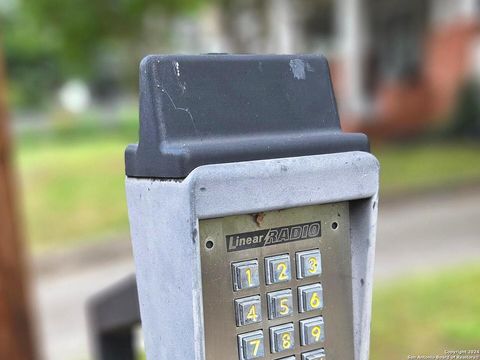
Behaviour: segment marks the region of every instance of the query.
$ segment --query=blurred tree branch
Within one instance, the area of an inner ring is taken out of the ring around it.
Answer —
[[[5,75],[2,50],[0,46],[0,355],[0,359],[33,360],[37,358],[34,342],[26,281],[26,265],[20,235],[19,226],[15,203],[15,182],[12,172],[12,166],[11,145],[7,120]]]

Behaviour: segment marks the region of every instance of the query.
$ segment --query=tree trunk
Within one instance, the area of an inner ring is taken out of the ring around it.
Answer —
[[[11,145],[7,120],[5,74],[4,69],[3,54],[0,47],[0,359],[11,360],[32,360],[37,359],[31,322],[31,315],[28,298],[26,270],[26,266],[21,239],[15,203],[15,182],[12,172]]]

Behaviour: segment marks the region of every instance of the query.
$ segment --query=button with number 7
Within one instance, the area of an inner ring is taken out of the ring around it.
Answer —
[[[257,331],[238,335],[238,339],[239,355],[240,360],[248,360],[260,358],[264,357],[265,352],[264,347],[264,338],[263,331],[259,330]]]
[[[325,337],[324,324],[323,317],[319,316],[321,317],[317,317],[300,321],[301,345],[303,346],[316,344],[324,341]]]

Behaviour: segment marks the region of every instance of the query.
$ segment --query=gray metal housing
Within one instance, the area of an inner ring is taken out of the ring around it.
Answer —
[[[198,230],[198,220],[240,214],[343,201],[350,201],[352,257],[352,271],[355,360],[367,360],[369,355],[369,342],[374,255],[376,227],[379,165],[375,157],[367,152],[354,151],[341,153],[199,166],[181,181],[153,179],[126,178],[126,187],[143,329],[148,360],[184,359],[205,360],[201,269]]]

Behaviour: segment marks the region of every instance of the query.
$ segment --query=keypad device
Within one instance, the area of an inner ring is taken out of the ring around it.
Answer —
[[[297,274],[298,279],[303,279],[309,277],[316,276],[320,275],[322,271],[321,256],[320,252],[317,248],[315,250],[300,252],[296,254]]]
[[[253,332],[238,335],[239,356],[240,360],[247,360],[261,358],[264,356],[265,352],[264,339],[263,333],[261,330]]]
[[[315,284],[298,287],[298,296],[299,310],[301,313],[316,310],[323,308],[323,292],[322,285],[319,283]]]
[[[294,327],[293,322],[289,324],[276,326],[270,328],[270,337],[271,349],[272,353],[276,353],[290,350],[294,349],[295,345]]]
[[[344,275],[351,272],[348,212],[348,202],[266,212],[261,219],[250,214],[213,219],[200,220],[200,237],[205,343],[205,360],[247,360],[252,359],[275,360],[325,360],[331,354],[339,359],[353,359],[353,319],[351,293],[352,279]]]
[[[318,349],[320,350],[311,351],[307,353],[302,353],[301,358],[301,360],[324,360],[326,359],[325,350],[323,349]]]
[[[253,296],[249,297],[235,300],[235,306],[236,314],[237,326],[242,326],[260,322],[262,321],[262,317],[261,300],[260,296]]]
[[[268,257],[265,259],[266,279],[266,283],[270,285],[276,283],[287,282],[291,280],[290,256],[288,254],[284,255],[276,256],[272,257]]]
[[[311,345],[319,343],[324,342],[325,338],[324,322],[322,316],[300,321],[301,343],[303,346],[307,345]]]
[[[293,298],[291,289],[287,289],[285,290],[267,293],[267,298],[269,314],[269,319],[275,319],[288,316],[293,313]]]
[[[259,285],[259,279],[258,260],[249,260],[251,261],[246,261],[232,264],[233,276],[233,284],[235,291],[258,287]]]

